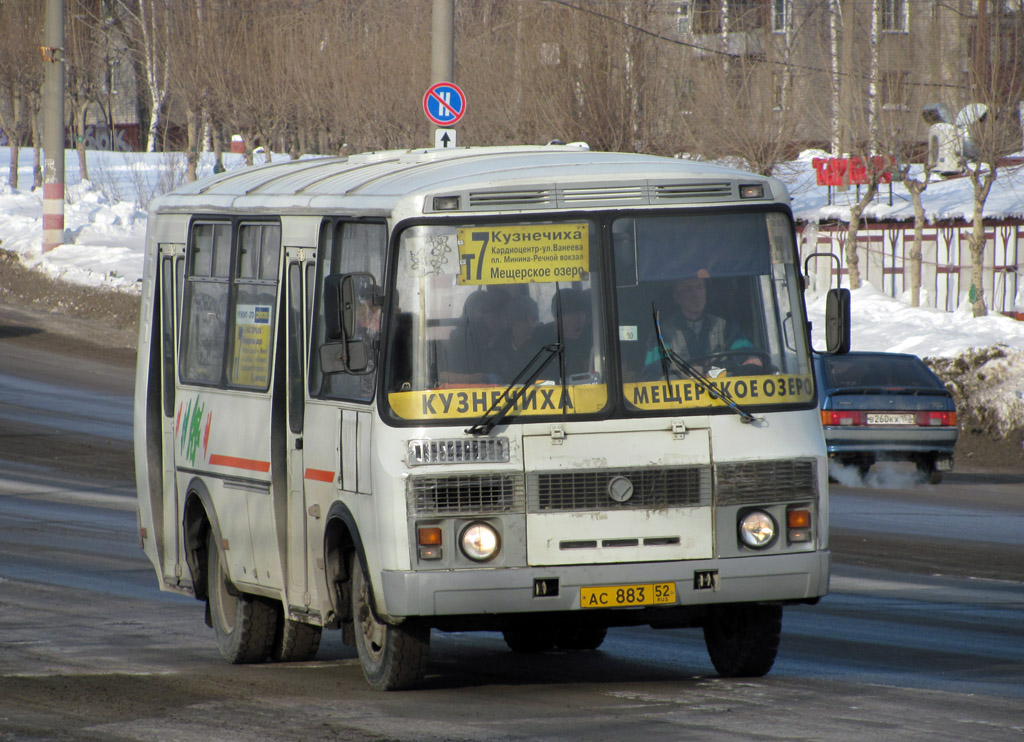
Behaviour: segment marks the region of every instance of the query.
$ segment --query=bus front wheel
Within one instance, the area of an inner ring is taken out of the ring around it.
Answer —
[[[259,663],[265,661],[273,648],[277,624],[277,612],[274,606],[260,598],[238,591],[229,581],[215,538],[211,532],[207,544],[208,611],[219,649],[224,659],[233,664]]]
[[[388,624],[377,619],[371,606],[371,593],[358,557],[353,556],[349,573],[352,581],[352,611],[356,649],[364,675],[370,686],[377,690],[402,690],[415,686],[425,675],[429,650],[429,628],[410,620],[398,625]]]
[[[704,638],[711,662],[722,677],[761,677],[768,673],[773,666],[777,653],[781,631],[782,606],[754,604],[742,604],[711,607],[703,625]]]

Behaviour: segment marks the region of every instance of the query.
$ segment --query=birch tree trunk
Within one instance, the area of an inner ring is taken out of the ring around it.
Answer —
[[[157,19],[156,0],[134,0],[132,10],[142,37],[143,66],[151,111],[151,116],[146,148],[148,152],[155,152],[162,119],[162,115],[167,93],[167,78],[169,73],[167,58],[169,25],[165,19]]]
[[[841,128],[841,93],[840,54],[839,33],[841,21],[841,11],[840,0],[831,0],[829,18],[830,60],[830,68],[832,84],[831,108],[831,154],[837,157],[842,155]]]
[[[870,68],[870,74],[868,96],[868,131],[870,139],[869,146],[869,154],[873,155],[878,153],[879,134],[878,95],[880,68],[878,47],[880,24],[880,15],[879,0],[872,0],[869,46]]]
[[[864,193],[856,204],[850,208],[850,219],[847,232],[846,253],[846,260],[851,290],[860,288],[861,283],[859,267],[859,257],[857,253],[857,238],[859,231],[862,213],[876,195],[878,186],[877,181],[877,175],[873,169],[869,170],[871,177]]]
[[[984,217],[984,206],[992,186],[996,178],[996,169],[994,165],[990,166],[988,171],[982,175],[980,171],[983,163],[978,163],[977,167],[967,167],[973,186],[973,203],[972,230],[968,240],[971,257],[970,285],[968,297],[974,317],[986,316],[988,312],[984,289],[984,256],[986,243]]]
[[[921,271],[923,228],[925,221],[925,216],[922,201],[922,193],[927,188],[928,171],[924,182],[905,178],[903,183],[911,195],[914,214],[914,224],[913,241],[909,252],[910,272],[910,303],[912,307],[918,307],[920,303]]]

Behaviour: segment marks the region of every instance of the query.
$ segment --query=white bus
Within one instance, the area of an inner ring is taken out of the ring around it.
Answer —
[[[378,152],[344,158],[309,159],[225,173],[185,186],[153,203],[147,235],[135,402],[135,444],[141,542],[163,588],[202,600],[221,653],[231,663],[312,659],[324,629],[337,629],[355,646],[368,683],[378,689],[410,688],[425,675],[431,631],[499,630],[512,651],[593,650],[612,626],[702,627],[712,664],[724,676],[763,676],[775,662],[783,605],[817,602],[829,585],[827,471],[788,194],[777,180],[677,159],[588,151],[584,145]],[[840,348],[845,335],[841,300],[830,317],[830,344]]]

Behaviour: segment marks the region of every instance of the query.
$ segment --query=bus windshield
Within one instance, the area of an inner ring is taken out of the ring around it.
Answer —
[[[613,405],[626,415],[656,414],[674,410],[716,410],[730,397],[742,408],[809,403],[814,391],[802,321],[791,224],[785,213],[768,211],[631,214],[609,220],[614,271],[614,302],[602,300],[600,221],[590,220],[413,226],[404,231],[399,242],[386,383],[387,401],[395,419],[413,421],[472,420],[503,404],[505,390],[545,351],[551,359],[508,413],[508,417],[610,414]],[[613,315],[618,327],[606,328]]]
[[[612,228],[623,402],[626,410],[635,412],[716,407],[723,403],[714,393],[717,388],[744,406],[806,403],[814,396],[800,305],[799,282],[793,260],[793,236],[788,217],[778,212],[674,214],[616,219]],[[706,377],[709,383],[703,384],[693,377]]]
[[[477,418],[502,399],[503,391],[543,348],[550,348],[550,360],[509,415],[593,414],[607,407],[605,321],[599,293],[598,227],[593,223],[579,219],[566,221],[416,226],[402,232],[397,263],[387,389],[389,406],[398,418],[412,421]]]

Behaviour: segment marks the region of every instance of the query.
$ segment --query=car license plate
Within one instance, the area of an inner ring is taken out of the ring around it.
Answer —
[[[868,425],[916,425],[916,416],[912,413],[901,414],[895,413],[868,413],[866,416],[866,421]]]
[[[603,608],[654,605],[672,604],[676,602],[675,583],[663,583],[594,587],[580,587],[580,602],[582,608]]]

